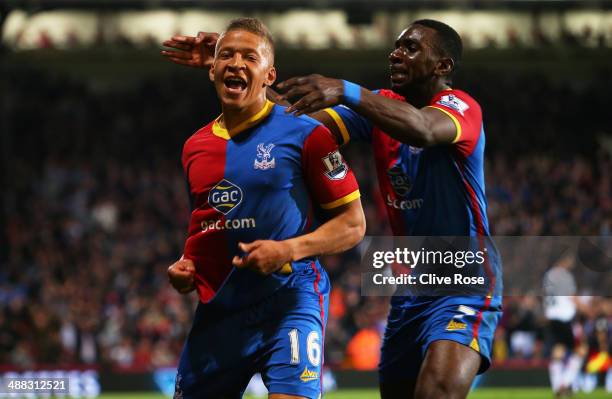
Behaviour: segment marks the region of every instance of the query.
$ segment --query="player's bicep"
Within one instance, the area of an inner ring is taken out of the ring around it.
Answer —
[[[439,144],[447,144],[455,142],[461,136],[461,126],[457,119],[451,114],[437,107],[426,107],[421,110],[426,119],[432,134],[434,143]]]
[[[479,106],[475,101],[461,93],[450,92],[441,96],[436,102],[421,111],[426,112],[429,117],[436,118],[446,118],[446,125],[436,125],[438,130],[435,134],[440,134],[440,138],[445,143],[449,143],[455,146],[460,153],[467,157],[472,153],[480,138],[482,130],[482,114]],[[455,134],[449,134],[450,129]],[[439,116],[435,116],[436,111]],[[452,135],[452,140],[448,140]],[[454,127],[451,127],[451,122]]]
[[[356,200],[359,198],[355,198],[354,200],[337,207],[329,209],[324,209],[323,214],[327,220],[332,219],[339,216],[343,216],[350,220],[358,220],[363,217],[363,210],[361,201]]]

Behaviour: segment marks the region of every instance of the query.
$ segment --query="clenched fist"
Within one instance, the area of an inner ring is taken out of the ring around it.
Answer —
[[[258,240],[251,243],[239,243],[240,250],[246,253],[243,257],[235,256],[232,261],[233,265],[238,268],[243,268],[247,267],[262,274],[267,275],[280,270],[284,265],[292,260],[293,254],[293,250],[287,241],[262,240]]]
[[[182,258],[170,266],[167,271],[169,280],[174,289],[176,289],[179,293],[184,294],[189,293],[195,289],[195,282],[194,278],[195,272],[195,265],[191,260]]]

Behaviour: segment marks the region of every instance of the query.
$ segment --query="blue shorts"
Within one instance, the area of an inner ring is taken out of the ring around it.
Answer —
[[[298,288],[283,288],[259,303],[245,309],[228,314],[210,305],[198,304],[193,325],[183,349],[179,363],[174,398],[240,398],[254,373],[260,372],[269,392],[293,395],[316,399],[321,395],[321,374],[323,359],[323,344],[328,302],[328,284],[318,284],[322,292],[310,291]]]
[[[479,374],[487,370],[491,363],[491,350],[495,329],[501,316],[501,297],[496,297],[487,305],[484,297],[438,297],[416,303],[402,302],[400,298],[393,298],[383,342],[379,370],[380,382],[410,379],[416,380],[430,343],[440,340],[450,340],[472,348],[480,354],[482,359]]]

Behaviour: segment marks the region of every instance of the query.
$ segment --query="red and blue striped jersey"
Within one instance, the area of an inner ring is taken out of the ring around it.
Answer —
[[[380,190],[385,203],[392,231],[395,236],[471,236],[486,237],[490,235],[487,214],[487,203],[485,195],[484,162],[485,137],[481,107],[471,96],[461,90],[444,90],[434,96],[429,106],[435,108],[449,116],[455,124],[457,133],[452,143],[424,148],[415,147],[397,141],[372,124],[369,120],[347,107],[339,106],[326,110],[338,126],[345,144],[351,139],[370,141],[373,148]],[[487,240],[478,239],[477,243],[482,249],[486,245],[490,251],[483,272],[488,278],[490,294],[483,297],[455,297],[447,299],[447,303],[470,304],[487,308],[501,306],[501,261],[494,246]],[[431,303],[436,298],[415,296],[402,297],[398,296],[391,303],[406,307]],[[403,97],[390,90],[379,90],[377,94],[405,102]]]
[[[434,96],[430,106],[448,115],[456,125],[457,135],[452,144],[420,148],[401,143],[389,136],[362,116],[349,108],[340,106],[325,110],[333,117],[341,132],[345,143],[352,139],[366,140],[372,143],[380,189],[385,203],[393,233],[397,236],[466,236],[489,235],[487,215],[487,203],[485,195],[484,160],[485,137],[481,109],[478,103],[465,92],[457,90],[445,90]],[[404,101],[403,97],[389,90],[379,90],[379,95]]]
[[[266,297],[284,285],[295,283],[300,275],[314,280],[319,275],[317,258],[300,260],[284,266],[282,270],[266,277],[249,270],[239,270],[233,267],[231,261],[235,255],[242,256],[238,248],[238,242],[248,243],[260,239],[283,240],[305,234],[317,227],[319,209],[332,209],[357,199],[360,195],[354,175],[340,155],[336,143],[328,129],[309,117],[297,117],[285,113],[283,108],[268,101],[260,112],[231,131],[222,128],[217,119],[199,130],[186,141],[183,149],[182,162],[188,182],[193,207],[183,256],[193,261],[196,267],[196,287],[202,303],[214,302],[233,307],[241,307]]]

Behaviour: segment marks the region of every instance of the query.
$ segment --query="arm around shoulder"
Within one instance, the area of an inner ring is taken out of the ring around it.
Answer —
[[[375,125],[387,134],[400,142],[418,147],[426,147],[452,143],[457,135],[457,127],[453,120],[445,113],[431,107],[417,108],[407,102],[378,95],[368,90],[361,88],[361,99],[359,103],[351,106],[354,110],[367,117]]]

